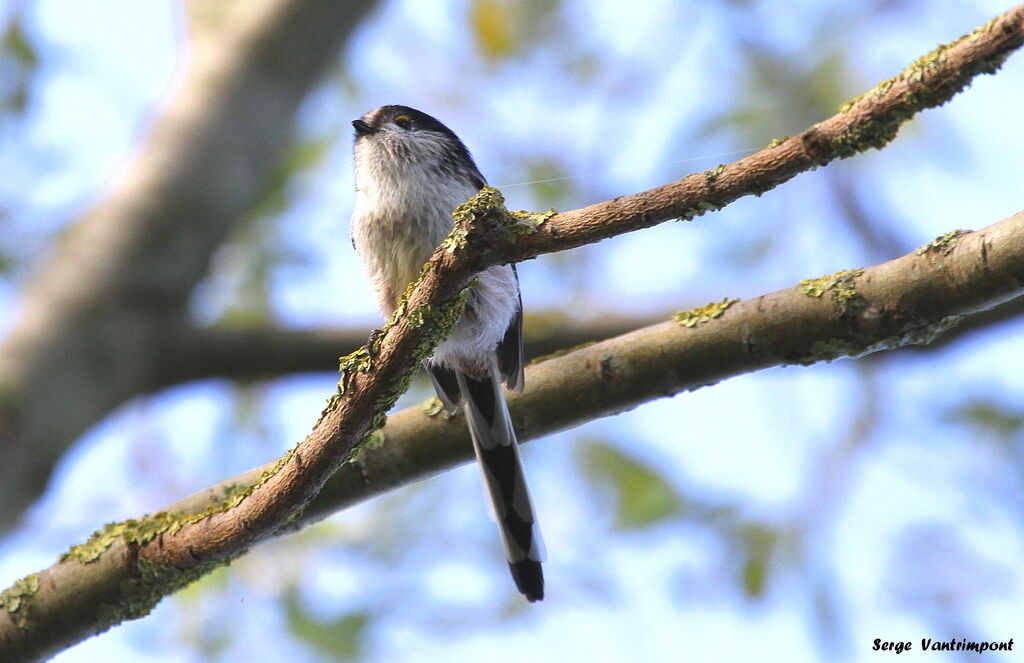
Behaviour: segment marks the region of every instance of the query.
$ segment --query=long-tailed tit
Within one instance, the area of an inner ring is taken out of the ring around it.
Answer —
[[[355,165],[356,199],[352,220],[353,244],[362,257],[384,314],[391,315],[407,285],[418,277],[422,266],[453,227],[452,211],[486,185],[466,146],[449,128],[431,116],[403,105],[382,106],[351,122],[355,130]],[[464,314],[425,365],[441,401],[451,411],[462,404],[516,587],[531,601],[543,599],[543,544],[529,495],[501,382],[514,392],[523,390],[522,305],[515,268],[507,265],[484,269],[470,293]]]

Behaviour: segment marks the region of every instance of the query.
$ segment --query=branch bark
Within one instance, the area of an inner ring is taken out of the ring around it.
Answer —
[[[496,190],[487,189],[456,212],[456,225],[384,331],[365,350],[345,358],[339,390],[311,434],[244,491],[234,490],[201,514],[190,516],[170,513],[108,526],[53,568],[28,578],[5,595],[6,609],[0,613],[0,642],[17,661],[59,648],[126,619],[143,615],[161,598],[297,520],[331,475],[342,467],[361,464],[363,455],[383,442],[380,434],[372,435],[422,359],[457,318],[472,274],[487,266],[569,248],[678,217],[691,217],[745,195],[763,193],[798,173],[889,141],[902,123],[919,110],[943,103],[979,72],[992,72],[1024,39],[1024,6],[1020,6],[953,44],[936,50],[827,121],[743,160],[653,190],[555,216],[508,215]],[[710,306],[685,320],[715,333],[681,335],[684,347],[700,337],[691,367],[667,362],[667,338],[654,333],[655,344],[645,344],[642,330],[623,338],[622,354],[594,354],[593,346],[548,363],[576,362],[574,371],[558,376],[563,398],[537,404],[538,414],[518,415],[517,424],[529,432],[531,420],[547,409],[598,403],[593,416],[616,413],[639,402],[614,403],[603,396],[621,384],[652,397],[674,393],[681,374],[699,387],[740,371],[780,364],[805,363],[931,339],[957,316],[994,305],[1024,291],[1022,220],[1021,215],[978,233],[948,236],[917,253],[869,270],[856,270],[801,283],[798,287],[739,304]],[[89,609],[75,613],[60,585],[77,583],[73,594],[87,596]],[[583,391],[572,378],[596,374],[600,380]],[[630,344],[642,353],[634,364],[620,360]],[[720,320],[714,325],[700,325],[700,316]]]
[[[366,339],[366,328],[343,328],[319,330],[289,329],[269,326],[242,328],[199,328],[189,326],[178,329],[168,329],[163,347],[167,348],[165,367],[162,371],[161,387],[207,378],[225,378],[235,380],[259,380],[300,372],[336,372],[337,366],[336,353],[355,351]],[[531,361],[551,354],[562,353],[567,349],[604,340],[645,327],[668,316],[625,317],[609,312],[585,320],[571,319],[559,314],[525,315],[525,355]],[[1024,317],[1024,299],[1018,298],[972,316],[930,344],[910,346],[907,351],[930,352],[946,347],[975,332]]]
[[[194,44],[189,70],[173,100],[154,126],[140,156],[114,191],[73,228],[26,294],[18,324],[0,347],[0,448],[4,448],[4,462],[0,467],[0,530],[7,529],[41,491],[54,464],[74,439],[118,404],[159,385],[159,370],[164,354],[163,331],[186,320],[186,302],[195,285],[205,273],[211,256],[231,227],[258,198],[289,140],[293,117],[301,100],[335,59],[342,44],[373,2],[369,0],[260,0],[234,5],[221,36]]]
[[[168,359],[162,372],[162,386],[193,380],[215,377],[244,380],[266,378],[295,372],[338,371],[337,352],[351,352],[366,342],[366,328],[346,328],[330,330],[301,330],[270,327],[231,328],[182,326],[165,330]],[[660,317],[625,317],[610,313],[583,320],[552,314],[526,314],[525,354],[532,359],[584,344],[606,339],[647,325]]]

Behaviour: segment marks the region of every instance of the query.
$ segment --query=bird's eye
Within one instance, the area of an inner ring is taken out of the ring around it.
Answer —
[[[394,123],[399,127],[406,130],[411,129],[412,125],[412,121],[408,116],[404,115],[400,115],[394,118]]]

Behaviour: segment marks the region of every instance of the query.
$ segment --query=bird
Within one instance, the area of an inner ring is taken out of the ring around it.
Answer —
[[[351,225],[353,245],[362,259],[383,315],[391,316],[408,284],[418,278],[423,265],[453,228],[452,211],[487,185],[465,144],[451,129],[427,113],[400,104],[377,107],[354,121],[354,176],[356,193]],[[501,383],[513,392],[521,392],[524,384],[523,339],[523,307],[515,265],[499,265],[481,271],[469,293],[462,316],[424,364],[441,402],[451,412],[462,406],[514,583],[529,602],[540,601],[544,595],[542,563],[546,552],[525,477],[515,433]]]

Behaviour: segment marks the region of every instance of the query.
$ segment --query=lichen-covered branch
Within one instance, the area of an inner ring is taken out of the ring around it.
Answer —
[[[541,254],[573,248],[677,218],[690,219],[721,208],[743,196],[760,195],[799,174],[872,148],[880,149],[893,139],[902,125],[920,111],[944,104],[979,74],[996,72],[1006,58],[1024,42],[1024,5],[1019,5],[978,29],[919,58],[899,74],[844,105],[837,114],[792,137],[780,138],[752,156],[645,191],[555,215],[519,236],[514,244],[495,245],[488,262],[519,262]]]
[[[531,365],[527,370],[527,392],[510,398],[510,407],[520,440],[530,440],[601,417],[631,409],[638,404],[772,366],[811,363],[930,341],[957,321],[1024,294],[1024,216],[1024,211],[979,232],[953,232],[907,255],[876,266],[806,280],[792,287],[745,301],[727,300],[679,314],[668,320]],[[253,491],[252,486],[281,473],[283,463],[297,463],[295,451],[285,459],[248,472],[176,503],[157,516],[107,526],[53,567],[19,581],[0,597],[0,652],[51,651],[89,632],[95,632],[124,619],[144,615],[160,598],[217,565],[217,561],[200,561],[179,571],[144,554],[147,547],[161,548],[166,537],[178,536],[206,513],[229,518],[251,513],[249,500],[239,500]],[[355,448],[305,509],[276,534],[313,522],[369,497],[469,460],[472,452],[461,416],[449,417],[431,401],[393,414],[386,425]],[[48,649],[27,649],[40,632]],[[327,416],[337,422],[338,409]],[[225,513],[225,505],[238,505]]]

